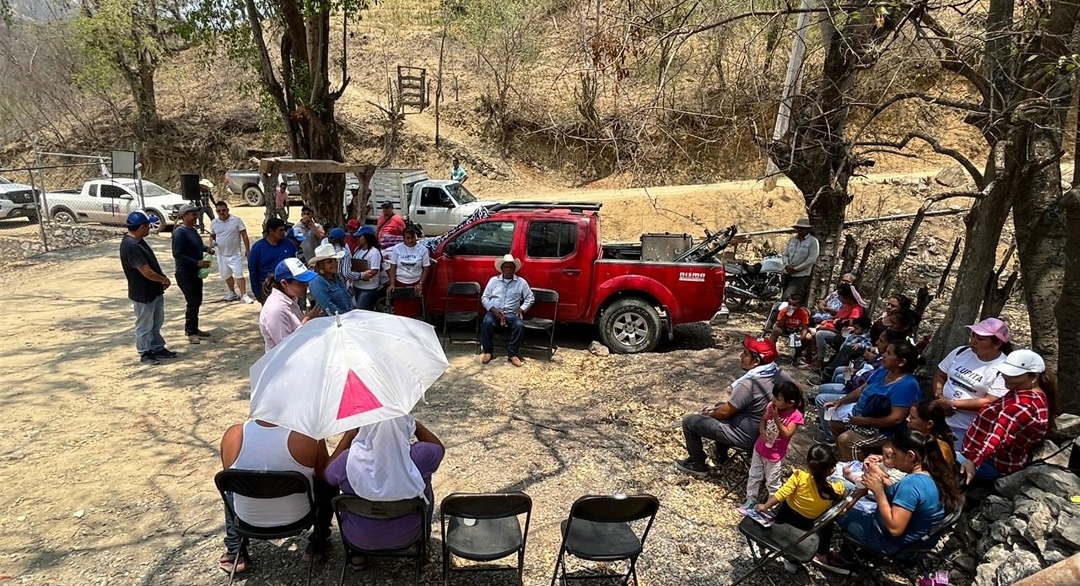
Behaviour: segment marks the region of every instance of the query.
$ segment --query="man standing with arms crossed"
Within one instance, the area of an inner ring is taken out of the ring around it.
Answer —
[[[174,228],[172,239],[172,250],[175,263],[177,283],[184,295],[186,301],[185,320],[185,333],[190,344],[200,344],[202,338],[208,338],[209,334],[199,329],[199,312],[203,299],[203,280],[199,276],[199,269],[210,267],[210,261],[202,259],[205,253],[213,253],[213,249],[205,246],[195,227],[201,209],[189,204],[181,207],[180,212],[182,224]]]
[[[239,300],[249,304],[254,302],[253,298],[247,294],[243,270],[244,259],[248,257],[251,247],[245,224],[239,217],[231,215],[227,202],[218,200],[215,204],[217,216],[211,223],[210,243],[215,248],[220,276],[226,280],[229,291],[222,300],[227,302]],[[238,296],[234,285],[241,291]],[[241,241],[244,246],[241,254]]]
[[[817,239],[810,234],[812,227],[808,218],[800,218],[796,224],[792,226],[796,233],[788,242],[782,254],[786,274],[785,278],[786,284],[781,299],[787,299],[795,293],[799,293],[803,299],[807,299],[811,273],[819,255],[819,244]]]
[[[178,354],[166,348],[160,332],[164,319],[164,292],[171,284],[169,279],[164,275],[153,251],[144,239],[150,232],[150,225],[159,219],[140,211],[133,211],[127,218],[126,224],[128,229],[122,240],[119,251],[121,263],[128,285],[128,298],[132,300],[136,317],[135,326],[136,348],[140,355],[140,363],[147,366],[160,364],[158,358],[174,358]]]

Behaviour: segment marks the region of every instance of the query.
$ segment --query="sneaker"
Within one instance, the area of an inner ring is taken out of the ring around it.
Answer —
[[[177,353],[166,348],[159,349],[161,350],[152,351],[153,355],[158,358],[165,358],[169,359],[177,357],[178,355]]]
[[[153,352],[147,352],[142,354],[140,358],[140,363],[145,366],[149,366],[161,364],[156,357]]]
[[[785,571],[791,574],[796,574],[798,571],[800,566],[786,559],[782,560]]]
[[[240,301],[246,304],[249,304],[254,303],[255,300],[247,294],[246,293],[238,299],[240,300]]]
[[[190,344],[200,344],[201,340],[199,336],[194,334],[188,336],[189,345]]]
[[[844,560],[838,553],[832,552],[825,554],[817,554],[813,559],[813,564],[823,569],[839,575],[850,575],[851,571],[852,565]]]
[[[236,301],[242,299],[234,292],[231,291],[223,297],[221,301],[226,302],[231,302]]]
[[[696,477],[705,477],[709,475],[709,466],[704,462],[691,461],[690,459],[685,459],[683,460],[676,460],[675,465],[679,470]]]
[[[748,499],[744,502],[743,506],[744,508],[751,509],[757,505],[758,503],[756,499]]]

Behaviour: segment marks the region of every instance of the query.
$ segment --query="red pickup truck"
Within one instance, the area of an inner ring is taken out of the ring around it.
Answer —
[[[494,259],[509,253],[522,260],[521,276],[533,287],[558,291],[557,322],[598,324],[603,343],[616,353],[634,353],[654,350],[664,332],[671,338],[675,325],[709,320],[722,305],[725,283],[723,265],[701,263],[641,262],[641,245],[601,245],[599,203],[515,202],[493,206],[491,216],[479,219],[446,237],[432,255],[434,262],[425,291],[425,303],[428,315],[441,315],[446,309],[446,292],[451,282],[474,281],[484,286],[495,273]],[[539,304],[530,311],[529,316],[552,318],[553,308]]]

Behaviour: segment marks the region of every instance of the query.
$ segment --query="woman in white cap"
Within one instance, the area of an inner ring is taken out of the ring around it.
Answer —
[[[967,327],[970,331],[968,344],[953,349],[939,364],[932,383],[936,397],[946,404],[947,421],[956,439],[956,449],[960,449],[960,444],[981,408],[1007,394],[1005,383],[997,368],[1005,359],[1011,348],[1009,327],[998,318],[988,318]]]
[[[336,315],[345,313],[353,309],[353,302],[348,283],[339,270],[339,263],[344,253],[337,250],[333,244],[328,243],[319,245],[314,251],[314,255],[309,261],[309,267],[313,268],[318,276],[310,282],[309,287],[317,305],[321,308],[323,315]]]
[[[999,399],[987,403],[979,412],[963,439],[961,453],[968,460],[962,464],[969,478],[974,474],[977,478],[992,479],[1018,471],[1028,465],[1036,444],[1044,439],[1049,431],[1055,407],[1056,383],[1047,375],[1045,363],[1040,355],[1030,350],[1015,350],[1007,355],[996,367],[1004,381],[1007,393]]]

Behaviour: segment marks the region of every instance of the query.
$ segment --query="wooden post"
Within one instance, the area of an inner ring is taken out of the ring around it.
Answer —
[[[957,237],[955,240],[953,249],[949,259],[942,273],[935,295],[935,297],[940,297],[943,293],[949,275],[960,250],[960,246],[962,241],[962,237]]]
[[[926,208],[922,207],[915,217],[903,242],[897,253],[885,262],[875,288],[868,310],[871,312],[878,301],[891,287],[900,268],[908,253],[917,232],[925,216]]]
[[[846,234],[843,248],[841,254],[841,259],[840,276],[852,272],[858,253],[858,246],[854,237],[850,234]]]
[[[442,85],[445,48],[449,18],[448,14],[444,10],[444,23],[440,42],[438,66],[435,96],[435,146],[440,147],[440,110],[442,94]]]

